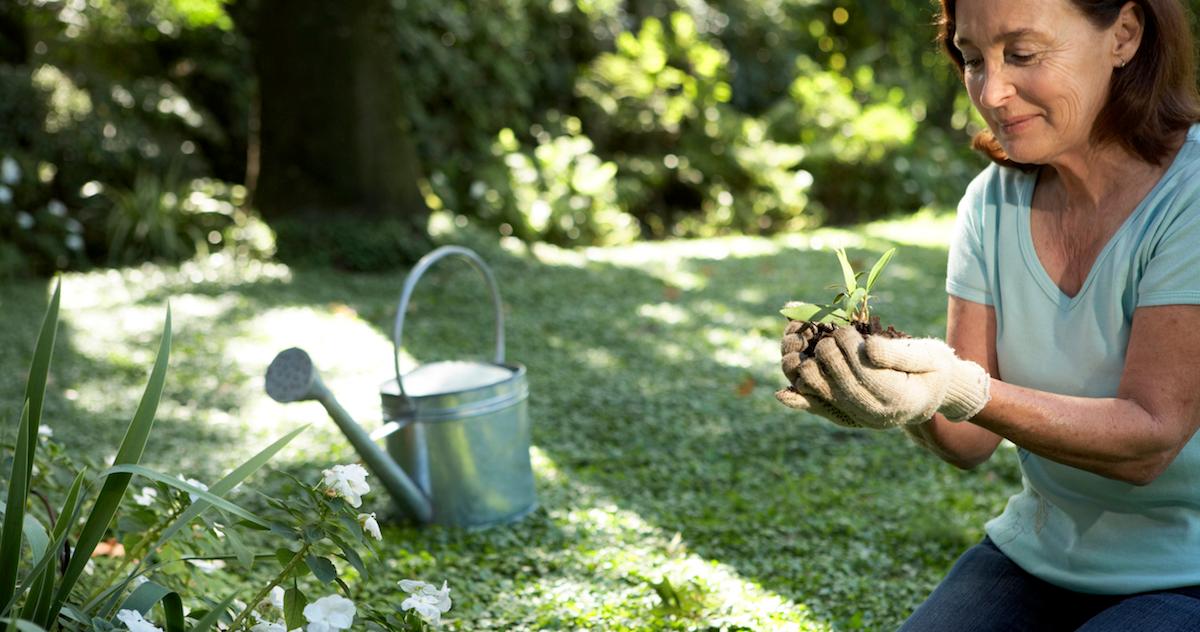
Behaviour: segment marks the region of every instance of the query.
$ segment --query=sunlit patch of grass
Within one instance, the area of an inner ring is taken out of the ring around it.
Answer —
[[[381,568],[366,580],[361,598],[395,599],[397,579],[448,580],[455,600],[447,630],[628,629],[892,629],[916,605],[1020,483],[1011,449],[972,474],[959,472],[911,446],[899,433],[850,432],[777,405],[779,309],[787,300],[827,296],[824,285],[839,272],[827,249],[843,245],[861,265],[893,245],[900,248],[872,305],[884,319],[915,335],[941,335],[944,325],[945,236],[951,217],[943,213],[858,227],[765,238],[725,238],[574,250],[477,239],[471,242],[493,269],[503,297],[508,360],[527,366],[539,509],[516,524],[480,531],[386,525]],[[148,462],[208,481],[265,443],[304,423],[310,428],[276,460],[276,466],[306,473],[357,457],[317,403],[276,404],[263,393],[264,369],[278,351],[297,345],[310,352],[331,392],[369,431],[382,423],[378,387],[394,374],[391,334],[403,273],[369,275],[295,270],[272,264],[241,264],[217,259],[65,276],[63,320],[46,417],[57,438],[81,457],[102,458],[136,405],[168,300],[175,316],[175,346]],[[415,294],[406,325],[402,367],[448,358],[489,358],[493,350],[491,302],[476,272],[450,263],[432,268]],[[19,414],[21,386],[47,292],[46,282],[18,282],[0,288],[9,326],[0,330],[0,416]],[[662,599],[663,579],[684,599],[673,611]],[[377,488],[367,503],[383,515],[391,501]],[[234,566],[218,573],[227,582],[245,581]]]

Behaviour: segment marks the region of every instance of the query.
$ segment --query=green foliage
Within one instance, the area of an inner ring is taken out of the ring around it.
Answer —
[[[395,5],[399,74],[405,83],[403,111],[424,168],[427,203],[504,234],[563,245],[620,243],[634,238],[776,232],[869,219],[952,202],[983,162],[964,147],[974,121],[957,78],[933,45],[932,4],[890,0],[879,3],[790,0],[766,3],[578,0],[477,2],[410,0]],[[228,223],[212,228],[182,205],[162,203],[172,181],[238,182],[246,175],[254,88],[248,33],[232,27],[252,3],[220,0],[135,0],[66,4],[16,0],[30,44],[23,58],[0,60],[0,149],[48,177],[20,195],[22,207],[0,211],[0,275],[85,267],[89,261],[127,262],[158,256],[172,260],[213,249],[214,230],[222,245],[263,252],[230,239]],[[294,217],[272,226],[277,232],[314,232],[282,259],[291,262],[318,253],[315,264],[344,265],[357,270],[390,269],[424,244],[401,226],[359,231],[340,218],[313,228],[313,217]],[[158,237],[153,247],[128,248],[135,225]],[[37,215],[56,199],[73,222]],[[331,253],[311,249],[321,237],[347,244]],[[99,184],[109,195],[89,195]]]
[[[840,263],[843,279],[843,285],[833,287],[839,290],[831,304],[817,304],[801,302],[789,302],[781,312],[786,318],[806,322],[834,324],[861,323],[865,324],[870,322],[869,300],[877,279],[896,252],[895,248],[890,249],[881,256],[872,267],[864,284],[860,286],[858,280],[862,273],[855,271],[843,248],[836,248],[835,252]]]
[[[113,618],[144,616],[159,605],[167,632],[203,632],[225,617],[235,595],[218,602],[209,600],[186,615],[179,587],[189,584],[190,571],[180,572],[181,561],[202,558],[235,558],[248,569],[264,554],[252,552],[238,529],[255,529],[285,537],[295,553],[281,561],[282,571],[245,604],[224,630],[246,632],[255,621],[250,616],[274,587],[309,569],[321,583],[335,582],[349,592],[330,556],[341,556],[360,578],[368,574],[356,547],[373,547],[356,511],[331,488],[302,485],[289,500],[267,499],[279,514],[268,520],[224,498],[303,431],[302,426],[267,446],[208,488],[197,481],[162,474],[139,464],[145,453],[163,393],[172,337],[171,314],[168,310],[153,369],[143,395],[110,466],[97,474],[86,488],[84,471],[76,473],[59,511],[52,509],[45,493],[49,474],[34,468],[39,449],[45,449],[51,458],[40,463],[53,469],[62,468],[61,451],[41,430],[46,386],[58,328],[61,285],[51,298],[33,353],[29,375],[6,480],[0,538],[0,619],[17,622],[21,630],[114,630]],[[106,564],[94,556],[105,537],[110,545],[123,539],[124,550]],[[135,508],[120,509],[134,475],[153,484],[133,496]],[[190,528],[197,537],[173,539]],[[228,545],[235,555],[212,552]],[[215,512],[224,525],[212,520]]]

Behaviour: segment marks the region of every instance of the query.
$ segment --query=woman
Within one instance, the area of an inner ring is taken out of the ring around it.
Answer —
[[[783,340],[783,368],[792,386],[777,395],[786,405],[820,414],[844,426],[903,427],[917,442],[958,467],[970,468],[990,458],[1003,438],[1016,444],[1025,483],[1000,516],[987,523],[985,541],[967,551],[927,601],[915,611],[903,630],[1200,630],[1200,439],[1192,439],[1200,423],[1200,125],[1200,108],[1187,15],[1177,0],[942,0],[941,39],[987,127],[975,144],[995,161],[974,180],[960,204],[949,261],[947,341],[863,339],[849,329],[817,343],[814,356],[803,356],[808,330],[792,322]]]

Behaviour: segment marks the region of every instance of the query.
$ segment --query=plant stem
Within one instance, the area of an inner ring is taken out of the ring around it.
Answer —
[[[284,567],[278,575],[255,595],[244,610],[237,616],[228,629],[231,632],[236,632],[255,607],[265,599],[273,588],[282,583],[296,566],[302,561],[313,544],[306,542]]]

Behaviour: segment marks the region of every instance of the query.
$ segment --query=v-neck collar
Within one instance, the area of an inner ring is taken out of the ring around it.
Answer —
[[[1032,199],[1038,178],[1038,172],[1027,174],[1021,197],[1018,227],[1021,252],[1031,275],[1048,297],[1062,311],[1070,311],[1080,303],[1094,283],[1097,272],[1138,217],[1145,212],[1150,203],[1174,174],[1187,145],[1195,139],[1198,126],[1193,126],[1189,131],[1184,142],[1161,177],[1116,230],[1092,263],[1091,267],[1078,292],[1073,296],[1067,295],[1054,281],[1046,271],[1033,244],[1031,228],[1031,211]]]

